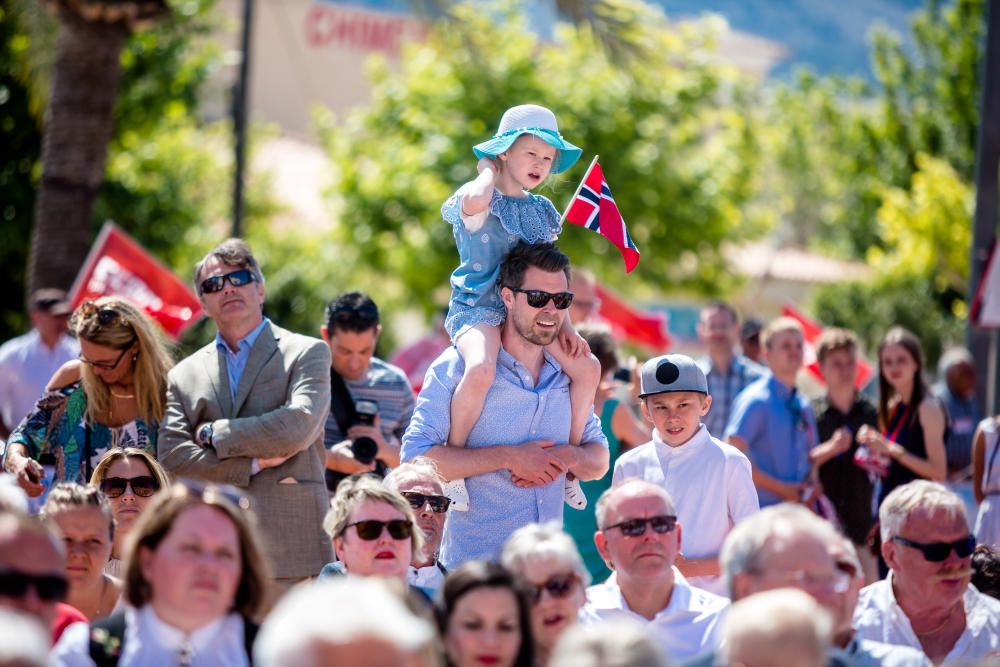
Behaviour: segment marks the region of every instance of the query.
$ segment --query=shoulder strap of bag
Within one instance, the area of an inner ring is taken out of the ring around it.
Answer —
[[[346,434],[347,430],[356,422],[356,414],[354,406],[354,401],[350,393],[342,376],[331,367],[330,375],[331,377],[331,409],[342,433]]]
[[[248,664],[253,665],[253,645],[259,629],[259,626],[248,619],[244,618],[244,646],[248,660]]]

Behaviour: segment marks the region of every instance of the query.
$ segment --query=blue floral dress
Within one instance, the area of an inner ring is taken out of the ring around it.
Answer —
[[[488,207],[488,216],[483,226],[471,233],[461,219],[462,194],[457,192],[444,203],[441,210],[444,221],[451,223],[461,263],[451,276],[452,293],[445,327],[453,342],[466,329],[478,324],[500,326],[505,320],[506,311],[500,295],[497,283],[503,258],[521,239],[531,244],[554,241],[561,230],[559,213],[546,197],[529,193],[524,197],[509,197],[495,190]]]
[[[88,425],[86,418],[87,399],[79,381],[68,386],[45,392],[32,411],[13,432],[7,442],[7,448],[12,444],[23,444],[31,458],[54,467],[53,484],[64,482],[88,483],[90,474],[104,453],[113,448],[136,447],[156,456],[157,423],[147,424],[139,418],[114,429],[98,423]]]

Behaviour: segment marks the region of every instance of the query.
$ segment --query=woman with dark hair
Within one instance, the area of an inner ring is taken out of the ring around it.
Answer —
[[[533,667],[533,645],[528,601],[525,593],[509,571],[497,564],[480,561],[470,561],[449,574],[439,594],[435,610],[438,626],[443,639],[447,667],[477,667],[488,664],[498,667]]]
[[[125,539],[156,492],[169,486],[169,477],[153,456],[144,450],[128,447],[129,448],[108,450],[98,463],[90,479],[90,484],[100,489],[110,504],[115,524],[115,535],[110,559],[105,567],[105,573],[118,578],[122,578]]]
[[[878,413],[881,432],[865,425],[859,430],[858,441],[874,454],[888,459],[888,468],[881,481],[879,505],[893,489],[916,479],[927,479],[943,483],[947,472],[944,441],[947,422],[946,414],[939,400],[933,396],[923,376],[924,359],[921,344],[915,335],[902,327],[892,327],[878,345],[879,377],[879,394]]]
[[[156,495],[129,536],[125,569],[125,610],[89,627],[79,623],[68,628],[52,652],[51,664],[59,666],[97,666],[113,659],[121,667],[174,664],[192,667],[244,667],[250,664],[250,649],[259,619],[268,603],[271,575],[255,525],[255,520],[244,498],[232,497],[224,488],[184,482]]]
[[[29,496],[38,496],[44,491],[47,474],[43,466],[51,464],[51,483],[66,481],[87,484],[100,457],[111,448],[136,447],[155,456],[158,427],[165,410],[166,376],[173,363],[156,325],[140,310],[126,300],[116,297],[104,297],[78,306],[70,321],[70,331],[80,340],[80,359],[64,364],[50,380],[42,397],[9,438],[3,464]]]

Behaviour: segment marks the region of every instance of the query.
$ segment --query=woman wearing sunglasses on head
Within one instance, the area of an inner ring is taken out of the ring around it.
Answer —
[[[130,535],[126,549],[124,611],[87,626],[80,623],[69,627],[53,650],[50,664],[59,667],[77,667],[116,664],[120,667],[183,665],[190,667],[245,667],[250,665],[251,648],[258,622],[268,603],[271,574],[256,528],[255,519],[241,498],[231,496],[224,487],[186,482],[178,483],[155,496]]]
[[[531,605],[530,620],[534,645],[535,667],[545,667],[558,640],[566,630],[576,624],[586,600],[585,590],[591,577],[572,539],[556,522],[544,524],[529,524],[514,532],[504,546],[501,557],[502,564],[521,580],[526,588]]]
[[[66,554],[66,579],[69,585],[66,603],[78,610],[91,621],[111,614],[119,606],[121,594],[120,580],[103,573],[110,556],[114,533],[114,521],[109,503],[97,488],[73,483],[63,483],[54,487],[48,495],[39,515],[42,520],[62,536]]]
[[[68,362],[53,377],[35,407],[9,437],[3,468],[15,475],[20,486],[31,496],[39,496],[46,487],[46,479],[52,484],[64,481],[86,483],[101,456],[110,448],[136,447],[155,455],[157,432],[165,407],[166,376],[173,363],[156,327],[148,317],[129,302],[116,297],[104,297],[77,307],[70,321],[70,330],[79,340],[81,351],[79,360]],[[40,460],[51,464],[52,470],[46,471]]]
[[[142,449],[130,448],[109,450],[99,461],[90,480],[90,484],[100,489],[109,501],[115,521],[115,535],[110,559],[105,567],[105,573],[121,579],[122,575],[125,539],[154,494],[159,490],[170,485],[167,474],[151,455]]]
[[[340,483],[324,521],[324,528],[331,537],[338,561],[324,567],[321,577],[340,574],[394,578],[405,583],[413,553],[421,553],[424,540],[422,531],[415,529],[415,517],[408,501],[397,493],[385,487],[378,478],[372,475],[353,475]]]

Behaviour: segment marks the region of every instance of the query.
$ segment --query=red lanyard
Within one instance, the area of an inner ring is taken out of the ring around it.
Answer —
[[[910,407],[912,406],[907,405],[904,414],[897,424],[895,429],[890,434],[888,431],[888,426],[884,432],[883,430],[883,435],[889,440],[893,442],[897,442],[897,438],[905,423],[910,412]],[[894,412],[898,414],[899,410],[899,406],[897,406]]]

